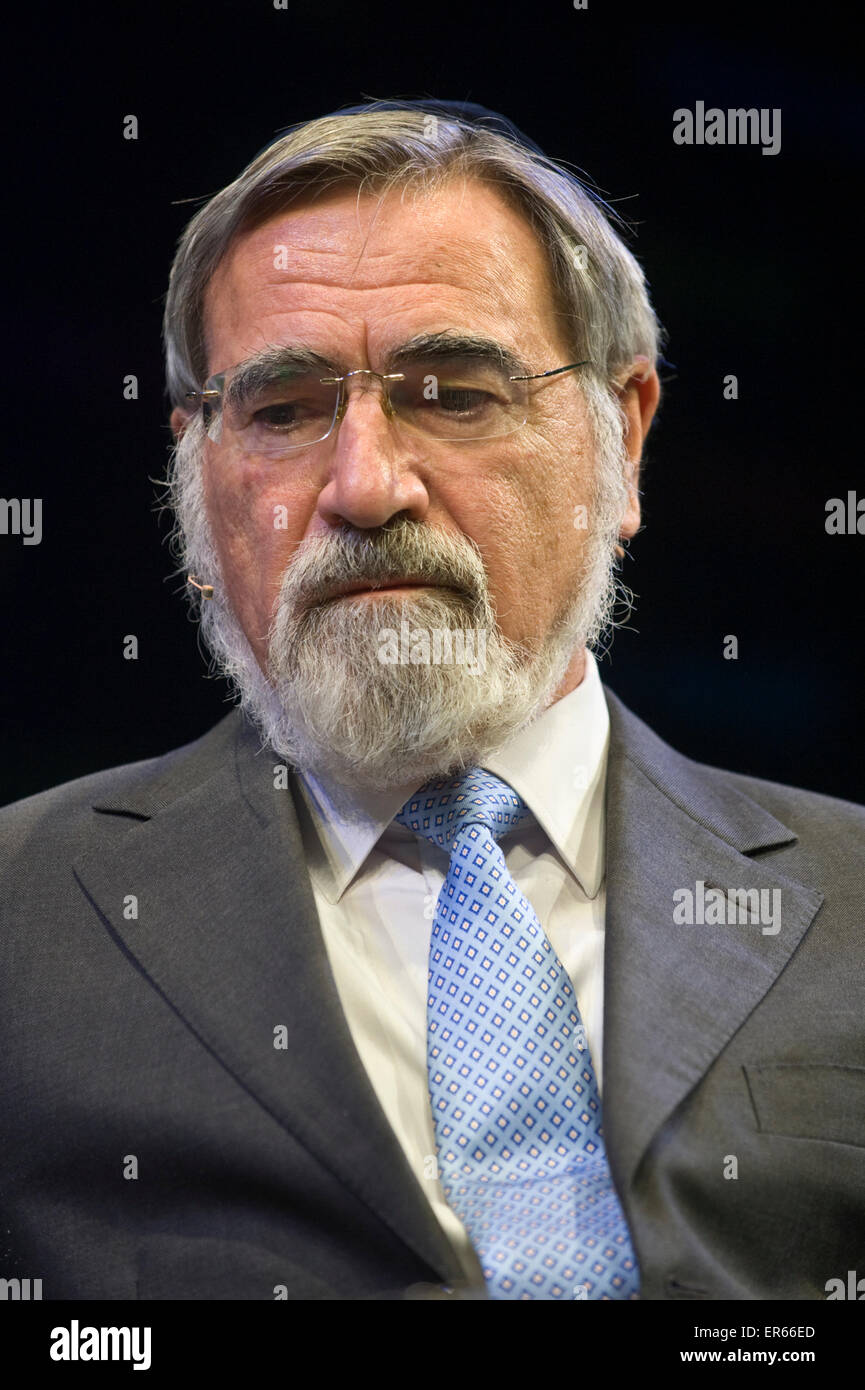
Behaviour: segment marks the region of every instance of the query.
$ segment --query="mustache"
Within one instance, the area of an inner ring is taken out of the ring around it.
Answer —
[[[330,535],[306,538],[297,548],[284,577],[282,596],[297,608],[312,608],[327,602],[335,590],[347,584],[358,583],[381,586],[408,579],[452,589],[476,603],[485,590],[485,572],[478,548],[465,537],[456,538],[435,527],[404,519],[364,531],[346,527]]]

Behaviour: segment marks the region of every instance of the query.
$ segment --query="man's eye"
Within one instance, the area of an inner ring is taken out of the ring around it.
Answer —
[[[253,423],[269,429],[289,429],[298,422],[298,406],[294,403],[285,402],[264,407],[255,412],[253,419]]]
[[[440,387],[438,395],[438,402],[439,408],[449,413],[466,413],[480,408],[493,399],[487,393],[477,389],[449,387]]]

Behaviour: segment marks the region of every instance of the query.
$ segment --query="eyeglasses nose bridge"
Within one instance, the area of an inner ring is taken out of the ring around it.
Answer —
[[[406,379],[404,373],[393,373],[383,374],[370,369],[353,369],[340,377],[322,378],[322,384],[339,384],[339,394],[334,424],[340,423],[344,416],[348,402],[348,390],[346,384],[350,378],[361,376],[377,378],[382,384],[381,407],[388,420],[394,418],[395,412],[391,401],[389,383]],[[365,383],[366,389],[370,388]]]

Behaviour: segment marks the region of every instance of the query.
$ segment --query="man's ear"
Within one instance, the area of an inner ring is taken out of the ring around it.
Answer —
[[[630,367],[629,373],[622,386],[618,388],[621,406],[626,416],[628,424],[624,439],[630,467],[628,482],[629,494],[628,506],[620,528],[620,537],[630,539],[638,532],[640,525],[639,481],[643,446],[660,398],[660,384],[657,372],[646,355],[636,355]]]
[[[192,417],[191,415],[180,407],[176,406],[171,412],[170,421],[171,428],[176,442],[178,442],[182,434]]]

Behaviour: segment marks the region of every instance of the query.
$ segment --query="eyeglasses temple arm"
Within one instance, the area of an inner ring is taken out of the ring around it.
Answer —
[[[591,365],[590,361],[587,360],[541,373],[527,376],[512,376],[508,378],[511,381],[524,381],[545,378],[575,369],[577,367],[584,365]]]

